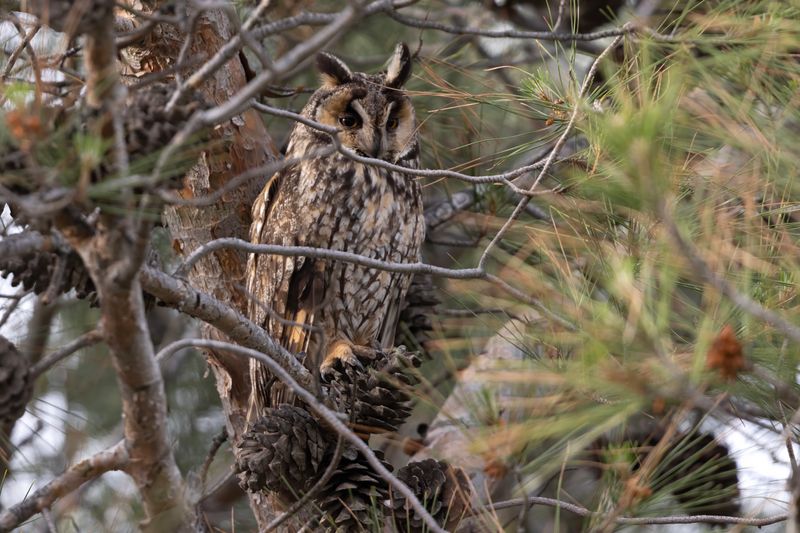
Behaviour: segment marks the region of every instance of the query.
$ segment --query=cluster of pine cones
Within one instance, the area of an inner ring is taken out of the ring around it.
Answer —
[[[45,107],[37,112],[30,110],[12,110],[5,113],[5,125],[10,134],[4,139],[6,146],[0,145],[0,184],[8,189],[18,199],[9,203],[15,224],[48,235],[51,229],[51,218],[37,214],[29,215],[24,207],[27,201],[35,206],[48,201],[47,195],[58,188],[59,180],[77,172],[81,165],[74,161],[75,154],[60,154],[56,147],[74,143],[83,133],[89,115],[97,115],[97,111],[84,112],[73,108],[66,109]],[[188,94],[167,112],[166,107],[175,87],[162,83],[144,86],[131,92],[122,113],[125,145],[132,173],[145,175],[153,170],[160,153],[184,127],[194,113],[207,105],[196,93]],[[51,250],[33,252],[24,256],[0,258],[0,277],[12,277],[12,284],[39,294],[46,292],[56,295],[75,289],[77,296],[97,304],[95,288],[78,255],[74,252]],[[194,163],[204,142],[204,138],[196,138],[180,146],[162,169],[163,180],[151,186],[158,189],[174,189],[182,186],[182,177],[189,166]],[[109,148],[103,158],[91,172],[92,182],[108,177],[114,179],[113,149]],[[82,218],[93,207],[87,203],[84,209],[70,203],[63,211],[73,218]],[[115,193],[103,201],[107,206],[123,195]],[[138,194],[145,190],[137,185],[132,191]],[[60,9],[60,3],[51,3],[52,9]],[[15,239],[14,234],[3,239]]]
[[[64,153],[63,146],[77,143],[87,135],[86,124],[95,121],[103,111],[44,106],[37,110],[24,108],[9,110],[3,116],[6,128],[10,134],[4,141],[5,146],[0,146],[0,182],[12,192],[21,196],[48,191],[66,181],[83,179],[79,174],[84,162],[77,160],[78,153]],[[160,153],[184,127],[195,112],[208,107],[203,98],[194,91],[188,92],[170,110],[165,109],[176,87],[163,82],[131,89],[121,113],[126,153],[132,174],[149,174],[155,167]],[[162,179],[151,187],[172,189],[181,187],[183,174],[196,160],[206,141],[205,134],[201,132],[181,145],[161,169]],[[107,178],[115,179],[114,146],[107,146],[100,161],[90,170],[92,182]],[[144,188],[137,188],[134,192],[143,192]],[[24,216],[17,205],[19,216]]]
[[[335,457],[335,432],[325,429],[324,423],[315,418],[302,406],[284,404],[270,409],[250,427],[239,442],[237,467],[242,487],[251,492],[265,491],[277,495],[284,504],[295,502],[318,483]],[[350,416],[352,429],[366,441],[370,435],[395,431],[408,418],[411,409],[408,388],[418,383],[411,370],[420,364],[418,357],[401,346],[385,352],[377,352],[374,357],[360,355],[358,372],[349,367],[337,367],[326,385],[328,397],[338,410]],[[367,532],[392,522],[399,532],[420,532],[426,530],[423,522],[403,495],[392,490],[353,446],[345,445],[338,462],[326,483],[317,491],[315,519],[316,530],[330,532],[367,530]],[[398,470],[396,476],[408,486],[436,520],[446,528],[454,528],[469,511],[470,491],[468,480],[463,471],[440,461],[426,460],[412,463]],[[383,459],[381,452],[375,451],[378,458]],[[388,471],[393,468],[384,462]]]
[[[48,292],[53,295],[57,295],[68,292],[74,289],[78,298],[87,299],[94,306],[97,302],[97,297],[94,285],[80,258],[76,252],[57,249],[51,250],[37,250],[21,254],[0,257],[0,276],[7,278],[11,277],[11,286],[21,286],[27,291],[33,291],[36,295]],[[4,238],[7,242],[25,238],[25,234],[15,234]]]

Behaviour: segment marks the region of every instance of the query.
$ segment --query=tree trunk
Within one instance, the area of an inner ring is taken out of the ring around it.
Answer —
[[[249,109],[213,129],[212,147],[187,175],[180,195],[184,200],[200,198],[226,187],[232,178],[248,169],[263,165],[276,158],[277,151],[258,113]],[[252,203],[269,177],[265,175],[227,191],[216,201],[207,206],[175,205],[166,208],[162,217],[172,236],[172,248],[180,255],[185,256],[211,240],[224,237],[248,239]],[[185,39],[190,38],[191,43],[187,57],[195,61],[206,61],[236,34],[236,29],[222,10],[208,10],[198,17],[194,33],[189,36],[178,33],[176,27],[159,26],[140,47],[131,50],[138,75],[168,67],[175,63]],[[246,313],[246,299],[241,289],[245,283],[246,253],[228,248],[207,255],[189,272],[189,281],[194,287],[223,301]],[[230,442],[236,442],[245,428],[250,388],[248,361],[221,353],[208,353],[208,361],[214,372],[218,391],[226,417]],[[245,71],[237,54],[197,89],[210,104],[219,104],[228,100],[247,83]],[[262,524],[271,517],[271,506],[259,495],[251,495],[251,506],[258,522]],[[213,328],[205,326],[202,334],[208,338],[226,340]]]

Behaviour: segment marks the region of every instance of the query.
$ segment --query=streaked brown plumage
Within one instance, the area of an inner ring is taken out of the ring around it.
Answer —
[[[324,157],[311,157],[314,151],[331,145],[328,135],[298,123],[291,134],[286,156],[308,158],[272,177],[253,206],[252,243],[306,246],[345,251],[390,262],[417,262],[425,234],[420,187],[413,176],[357,163],[338,153]],[[345,263],[311,258],[251,255],[248,264],[249,317],[293,353],[304,354],[306,367],[327,369],[338,359],[352,359],[353,350],[391,347],[401,304],[410,282],[410,275],[386,272]],[[374,75],[351,72],[345,64],[329,54],[320,54],[316,60],[324,85],[313,94],[301,114],[311,119],[340,129],[339,138],[343,145],[357,152],[411,168],[418,168],[418,147],[414,109],[401,88],[410,75],[411,59],[406,44],[399,44],[385,72]],[[253,399],[257,410],[289,400],[291,396],[282,386],[273,383],[264,366],[252,361]]]

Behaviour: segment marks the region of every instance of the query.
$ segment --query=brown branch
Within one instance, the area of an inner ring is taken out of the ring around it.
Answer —
[[[55,501],[77,489],[86,482],[92,481],[106,472],[113,470],[122,470],[130,465],[130,459],[125,443],[121,441],[112,447],[73,465],[62,474],[34,492],[21,502],[0,513],[0,532],[10,531],[44,509],[51,507]]]
[[[227,428],[223,427],[222,429],[213,439],[205,460],[201,468],[200,475],[200,502],[205,495],[206,484],[208,471],[216,455],[220,448],[228,439],[228,435]]]
[[[273,340],[263,329],[254,324],[235,309],[196,289],[187,282],[173,277],[150,267],[144,267],[140,273],[140,279],[143,289],[158,298],[163,303],[188,315],[199,319],[213,326],[232,340],[244,346],[267,353],[282,365],[295,381],[308,390],[312,390],[313,378],[306,368],[301,365],[295,355],[290,353]]]
[[[22,40],[12,53],[8,59],[2,73],[0,75],[0,79],[5,82],[11,73],[16,62],[24,50],[30,48],[30,42],[42,27],[38,24],[33,25],[27,33],[24,32],[22,27],[16,17],[13,17],[14,24],[20,33]]]
[[[215,125],[237,114],[270,83],[275,79],[292,74],[303,62],[329,43],[345,34],[347,28],[361,19],[363,12],[351,5],[346,8],[328,25],[302,44],[296,47],[276,61],[272,70],[261,72],[238,92],[225,102],[213,108],[199,113],[199,125],[208,126]]]
[[[305,12],[297,15],[263,25],[254,29],[250,29],[258,19],[256,11],[252,16],[242,24],[240,31],[229,40],[207,61],[192,74],[179,88],[169,103],[174,103],[187,90],[191,88],[197,88],[231,59],[247,44],[252,48],[252,42],[261,40],[271,35],[289,30],[304,25],[312,25],[319,26],[334,23],[337,17],[337,13],[321,13]],[[378,0],[370,3],[363,8],[363,18],[386,10],[387,4],[385,0]]]

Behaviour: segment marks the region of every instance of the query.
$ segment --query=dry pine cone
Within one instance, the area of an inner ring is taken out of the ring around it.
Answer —
[[[4,430],[10,427],[24,413],[26,406],[32,395],[33,384],[30,378],[28,362],[12,343],[0,335],[0,430]]]
[[[79,256],[73,251],[68,252],[59,250],[51,251],[38,250],[27,254],[0,257],[0,276],[5,277],[12,276],[12,286],[22,285],[25,290],[31,290],[36,294],[42,294],[53,285],[51,293],[57,295],[75,289],[78,297],[96,303],[95,287]],[[5,237],[7,241],[26,238],[25,232]]]
[[[398,470],[397,477],[406,484],[439,524],[449,530],[455,529],[470,509],[471,491],[468,478],[462,469],[449,466],[446,462],[427,459],[419,462],[413,462]],[[405,497],[390,488],[390,497],[385,503],[399,532],[420,532],[428,530],[421,518],[413,509]]]
[[[669,477],[671,481],[686,480],[672,490],[675,497],[689,514],[709,514],[735,516],[740,514],[737,465],[735,461],[730,455],[727,447],[717,442],[712,434],[703,433],[689,437],[678,456],[669,461],[668,471],[675,473]]]
[[[321,531],[328,533],[342,533],[356,531],[373,531],[383,524],[379,505],[387,496],[387,482],[377,474],[362,456],[356,450],[349,448],[343,455],[335,472],[321,492],[316,504],[324,511],[319,523]],[[383,459],[382,452],[374,451],[379,459]],[[391,471],[392,466],[384,462],[384,466]]]
[[[671,492],[687,513],[735,516],[740,513],[737,465],[725,445],[719,444],[712,433],[690,433],[675,436],[658,468],[657,483],[649,488],[654,492],[665,490]],[[636,460],[632,468],[637,471],[649,452],[665,437],[663,428],[638,421],[623,434],[625,442],[631,443],[636,453]],[[605,457],[602,450],[619,446],[619,440],[615,439],[612,445],[606,437],[598,440],[589,452],[592,461],[605,462]]]
[[[411,397],[407,391],[408,386],[415,385],[418,381],[411,372],[412,368],[420,366],[421,362],[415,354],[400,346],[387,352],[361,353],[358,358],[362,368],[347,365],[334,367],[329,375],[328,390],[329,397],[339,411],[351,415],[357,433],[366,439],[371,434],[396,431],[409,416],[411,409],[410,401]]]
[[[295,501],[306,491],[311,488],[324,470],[322,462],[328,447],[317,421],[303,408],[286,404],[282,404],[276,408],[267,409],[266,414],[254,422],[242,437],[238,445],[239,450],[237,464],[241,487],[249,492],[268,491],[277,493],[280,498],[287,502]]]
[[[187,93],[170,111],[165,110],[174,90],[174,86],[163,84],[153,84],[134,91],[129,95],[125,115],[125,139],[131,162],[132,172],[141,172],[150,171],[156,162],[158,152],[166,147],[185,125],[195,111],[205,108],[207,104],[197,92]],[[165,174],[174,178],[168,183],[172,187],[180,187],[183,173],[196,161],[203,138],[197,138],[190,141],[174,152],[170,161],[164,170]]]

